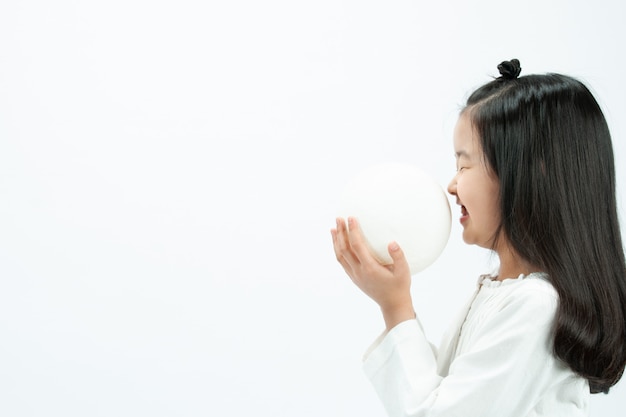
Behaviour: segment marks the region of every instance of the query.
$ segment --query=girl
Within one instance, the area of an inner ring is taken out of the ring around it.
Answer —
[[[466,417],[587,416],[589,393],[607,392],[621,378],[626,362],[626,266],[616,210],[614,161],[610,136],[603,114],[589,90],[579,81],[559,74],[520,76],[519,60],[510,60],[498,65],[500,77],[479,88],[470,96],[459,117],[453,136],[457,171],[447,189],[460,207],[464,242],[493,250],[499,259],[499,272],[479,278],[477,291],[436,350],[429,344],[414,313],[410,291],[411,278],[403,252],[395,242],[388,246],[394,264],[386,268],[377,263],[367,250],[356,219],[337,220],[337,227],[331,231],[336,257],[355,284],[380,306],[387,329],[369,349],[364,360],[364,368],[390,416],[462,416]]]

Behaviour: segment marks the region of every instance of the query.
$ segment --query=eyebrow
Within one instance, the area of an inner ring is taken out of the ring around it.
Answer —
[[[460,157],[464,157],[469,158],[469,155],[465,150],[455,151],[455,156],[458,160]]]

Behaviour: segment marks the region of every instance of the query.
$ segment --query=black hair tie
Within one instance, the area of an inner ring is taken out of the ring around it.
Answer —
[[[498,65],[498,69],[501,76],[497,79],[504,80],[511,80],[516,79],[519,75],[521,71],[520,61],[517,59],[512,59],[509,61],[504,61]]]

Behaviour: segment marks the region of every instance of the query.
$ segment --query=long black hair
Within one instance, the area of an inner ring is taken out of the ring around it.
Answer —
[[[579,81],[568,76],[557,74],[518,76],[521,69],[518,60],[504,61],[499,67],[501,76],[479,88],[470,95],[463,111],[467,112],[480,139],[486,161],[497,177],[500,185],[501,235],[509,241],[519,256],[547,273],[559,296],[559,305],[554,325],[554,353],[577,373],[588,380],[592,393],[607,392],[622,376],[626,362],[626,265],[618,220],[616,201],[614,159],[609,129],[600,107],[590,91]]]

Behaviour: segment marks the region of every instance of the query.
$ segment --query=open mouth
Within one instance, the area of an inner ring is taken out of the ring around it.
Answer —
[[[463,222],[469,217],[469,214],[465,206],[462,205],[461,208],[461,216],[460,221]]]

